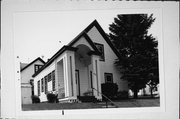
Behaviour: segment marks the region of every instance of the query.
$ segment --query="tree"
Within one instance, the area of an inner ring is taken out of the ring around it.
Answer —
[[[158,78],[158,73],[154,73],[158,71],[158,51],[157,47],[158,43],[156,39],[151,35],[153,34],[148,35],[148,30],[151,26],[155,19],[152,14],[148,16],[147,14],[131,14],[129,15],[119,15],[118,14],[116,18],[114,18],[114,22],[109,26],[110,33],[108,35],[113,44],[119,52],[120,56],[117,60],[116,58],[115,64],[119,67],[120,71],[123,75],[122,78],[128,81],[129,87],[134,93],[134,98],[137,98],[137,94],[140,89],[145,88],[147,83],[151,82],[155,82],[154,81],[158,82],[159,78],[155,79],[155,74]],[[154,77],[154,78],[153,78],[149,75],[153,73]]]
[[[151,97],[153,97],[153,90],[157,88],[157,86],[159,83],[159,74],[158,61],[158,57],[156,57],[152,60],[155,60],[152,62],[156,63],[152,66],[155,66],[149,69],[148,80],[149,82],[147,84],[150,88],[151,93]]]

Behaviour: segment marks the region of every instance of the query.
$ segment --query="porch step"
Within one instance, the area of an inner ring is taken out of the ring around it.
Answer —
[[[97,98],[96,100],[95,96],[78,96],[77,98],[82,102],[97,102]]]

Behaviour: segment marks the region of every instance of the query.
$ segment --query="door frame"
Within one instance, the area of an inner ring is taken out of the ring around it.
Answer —
[[[90,83],[92,91],[92,95],[94,95],[93,84],[93,74],[91,70],[90,72]]]
[[[80,96],[81,95],[80,88],[80,79],[79,70],[76,69],[75,72],[75,76],[76,74],[78,75],[74,77],[76,77],[76,85],[77,87],[75,88],[78,88],[77,92],[77,96]]]

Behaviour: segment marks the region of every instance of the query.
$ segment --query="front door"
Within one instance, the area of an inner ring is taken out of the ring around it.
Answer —
[[[76,82],[77,94],[77,96],[80,96],[80,81],[79,74],[79,70],[76,70],[75,72]]]

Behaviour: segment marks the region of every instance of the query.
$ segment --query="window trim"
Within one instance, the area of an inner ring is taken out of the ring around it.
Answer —
[[[99,61],[105,61],[105,55],[104,48],[104,44],[102,44],[94,42],[95,45],[98,50],[100,49],[97,47],[102,47],[102,51],[103,52],[99,51],[101,53]]]
[[[104,75],[105,83],[113,83],[113,73],[109,73],[105,72]],[[107,76],[111,76],[111,78],[112,78],[110,82],[108,81],[107,80]]]
[[[51,72],[47,75],[48,81],[49,83],[52,79],[52,75]]]
[[[35,64],[34,67],[34,71],[35,73],[44,65],[36,64]],[[37,71],[36,69],[37,66]]]
[[[40,80],[37,82],[38,86],[38,95],[39,97],[41,92],[40,89]]]
[[[55,86],[56,88],[55,83],[56,83],[55,78],[55,70],[53,70],[51,74],[52,74],[52,91],[55,91]]]
[[[41,92],[44,92],[44,78],[42,78],[41,81]]]
[[[48,76],[46,76],[44,77],[45,81],[45,90],[44,88],[45,91],[45,95],[48,91]]]

